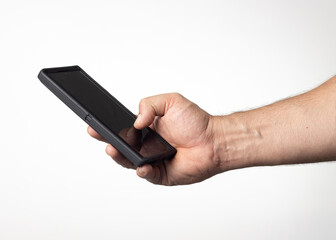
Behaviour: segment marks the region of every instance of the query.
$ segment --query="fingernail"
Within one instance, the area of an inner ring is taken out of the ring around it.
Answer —
[[[138,169],[139,175],[143,176],[144,175],[144,171],[142,167],[139,167]]]
[[[136,121],[134,122],[138,124],[139,123],[140,123],[142,115],[140,113],[137,117]]]
[[[106,149],[106,153],[109,155],[110,155],[111,147],[110,145],[107,145]]]

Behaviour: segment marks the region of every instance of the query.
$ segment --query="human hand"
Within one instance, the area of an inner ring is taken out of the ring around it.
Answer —
[[[167,151],[167,146],[160,141],[158,141],[158,139],[154,134],[150,134],[149,130],[145,130],[145,131],[137,129],[132,125],[131,127],[128,127],[120,130],[118,134],[125,142],[138,152],[142,156],[146,158],[147,157],[153,156],[161,153],[165,151]]]
[[[164,94],[145,98],[140,102],[138,118],[134,124],[134,128],[141,129],[150,126],[178,150],[173,159],[161,161],[153,164],[146,164],[137,168],[128,160],[117,151],[113,146],[109,144],[106,149],[107,154],[111,156],[117,163],[127,168],[131,168],[136,169],[139,176],[155,184],[168,185],[175,185],[196,183],[206,179],[220,172],[220,161],[215,157],[213,125],[212,116],[181,95],[176,93]],[[100,135],[88,126],[88,133],[93,137],[99,140],[104,140]]]

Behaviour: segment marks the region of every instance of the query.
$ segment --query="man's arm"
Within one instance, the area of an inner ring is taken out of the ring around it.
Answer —
[[[306,93],[274,103],[267,106],[244,112],[239,112],[224,116],[212,116],[179,94],[164,94],[145,98],[140,102],[138,118],[134,124],[135,128],[141,129],[147,126],[152,127],[177,149],[177,153],[173,159],[160,162],[152,165],[147,164],[137,168],[137,173],[141,177],[155,184],[170,185],[175,185],[196,183],[228,170],[256,166],[267,166],[284,164],[307,163],[336,160],[336,76],[322,85]],[[127,168],[136,168],[112,146],[108,144],[106,151],[117,163]],[[91,136],[104,141],[90,126],[87,130]]]
[[[239,112],[226,116],[212,118],[212,128],[215,135],[215,144],[214,145],[216,158],[220,159],[222,171],[253,166],[267,166],[284,164],[307,163],[336,160],[336,77],[333,77],[322,85],[306,93],[274,103],[270,105],[249,111],[243,112]]]

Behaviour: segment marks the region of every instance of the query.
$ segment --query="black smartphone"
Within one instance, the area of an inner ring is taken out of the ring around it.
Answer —
[[[176,149],[170,145],[167,141],[149,127],[141,130],[135,129],[133,125],[137,117],[124,106],[114,97],[78,66],[70,66],[68,67],[46,68],[41,70],[38,77],[43,84],[89,125],[99,133],[104,139],[110,143],[121,153],[136,166],[140,166],[144,164],[172,158],[176,154]]]

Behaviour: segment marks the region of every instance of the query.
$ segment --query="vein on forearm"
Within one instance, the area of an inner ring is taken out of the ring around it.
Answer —
[[[239,112],[223,117],[222,122],[222,137],[225,143],[221,149],[223,158],[225,159],[226,170],[244,167],[266,165],[291,164],[324,161],[328,161],[336,159],[336,78],[333,78],[312,91],[290,98],[275,103],[267,106],[244,112]]]

